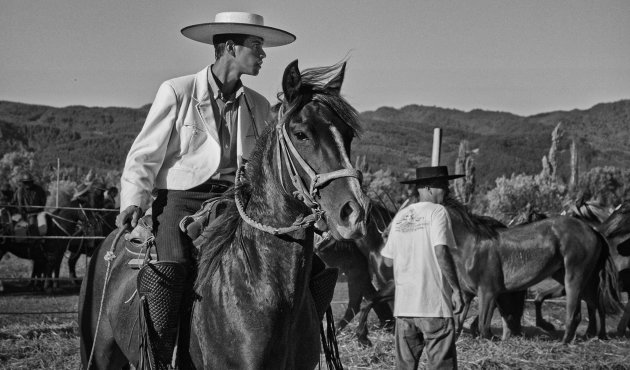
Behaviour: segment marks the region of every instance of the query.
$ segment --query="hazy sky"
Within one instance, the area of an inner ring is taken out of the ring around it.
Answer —
[[[505,111],[526,115],[555,110],[585,109],[597,103],[630,98],[630,1],[555,1],[549,0],[497,1],[292,0],[254,1],[76,0],[0,0],[0,99],[57,106],[77,105],[138,107],[151,102],[160,83],[169,78],[197,72],[214,60],[212,47],[187,39],[180,34],[180,29],[191,24],[210,22],[219,11],[250,11],[263,15],[267,25],[285,29],[297,35],[297,41],[289,46],[269,49],[259,77],[244,77],[244,82],[274,102],[284,67],[297,57],[302,68],[332,64],[349,55],[346,79],[342,92],[359,111],[372,110],[382,106],[399,107],[410,104],[430,105],[467,110],[478,108]]]

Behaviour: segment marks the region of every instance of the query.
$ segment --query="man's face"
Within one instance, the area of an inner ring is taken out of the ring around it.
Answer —
[[[242,74],[257,76],[262,66],[262,61],[266,56],[266,55],[263,49],[263,39],[255,36],[249,36],[244,40],[243,45],[234,45],[235,60]]]

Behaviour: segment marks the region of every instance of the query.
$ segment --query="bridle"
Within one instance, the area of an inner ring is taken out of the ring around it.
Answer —
[[[282,170],[286,168],[295,189],[291,194],[311,209],[312,213],[307,216],[300,216],[291,226],[278,228],[263,225],[251,219],[245,212],[238,189],[244,166],[240,167],[237,171],[235,182],[236,187],[235,198],[237,207],[242,218],[250,225],[260,230],[273,234],[283,234],[309,227],[321,220],[325,212],[321,208],[316,199],[319,198],[318,190],[331,181],[339,178],[352,177],[362,181],[362,172],[352,167],[319,174],[307,163],[292,143],[286,129],[288,122],[285,118],[284,104],[278,112],[278,122],[275,128],[277,140],[275,159],[278,164],[278,171],[282,188],[288,193],[283,181]],[[299,168],[306,173],[309,182],[308,187],[298,173]],[[331,124],[330,128],[334,135],[339,133]]]

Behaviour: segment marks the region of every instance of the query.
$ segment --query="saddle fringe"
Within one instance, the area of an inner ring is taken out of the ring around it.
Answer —
[[[153,364],[152,352],[150,347],[150,343],[148,330],[148,326],[146,321],[148,317],[148,303],[145,297],[140,297],[139,314],[139,333],[140,355],[139,363],[137,369],[140,370],[153,369],[152,363]]]

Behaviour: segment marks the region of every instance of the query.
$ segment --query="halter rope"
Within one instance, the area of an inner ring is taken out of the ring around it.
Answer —
[[[304,160],[291,141],[286,130],[286,123],[284,119],[284,109],[280,109],[276,128],[277,136],[276,157],[282,188],[286,190],[282,181],[282,163],[286,167],[296,190],[291,194],[313,210],[309,216],[300,215],[291,226],[283,227],[274,227],[262,224],[252,219],[246,212],[239,189],[239,185],[242,181],[242,174],[244,166],[238,167],[235,178],[235,202],[241,218],[251,226],[261,231],[275,235],[285,234],[310,227],[322,219],[325,213],[316,200],[318,189],[334,179],[345,177],[353,177],[362,180],[362,173],[354,168],[346,168],[322,174],[317,174],[308,163]],[[299,175],[297,168],[294,163],[293,158],[310,179],[310,184],[308,189]],[[331,131],[336,132],[335,128],[331,125]]]

